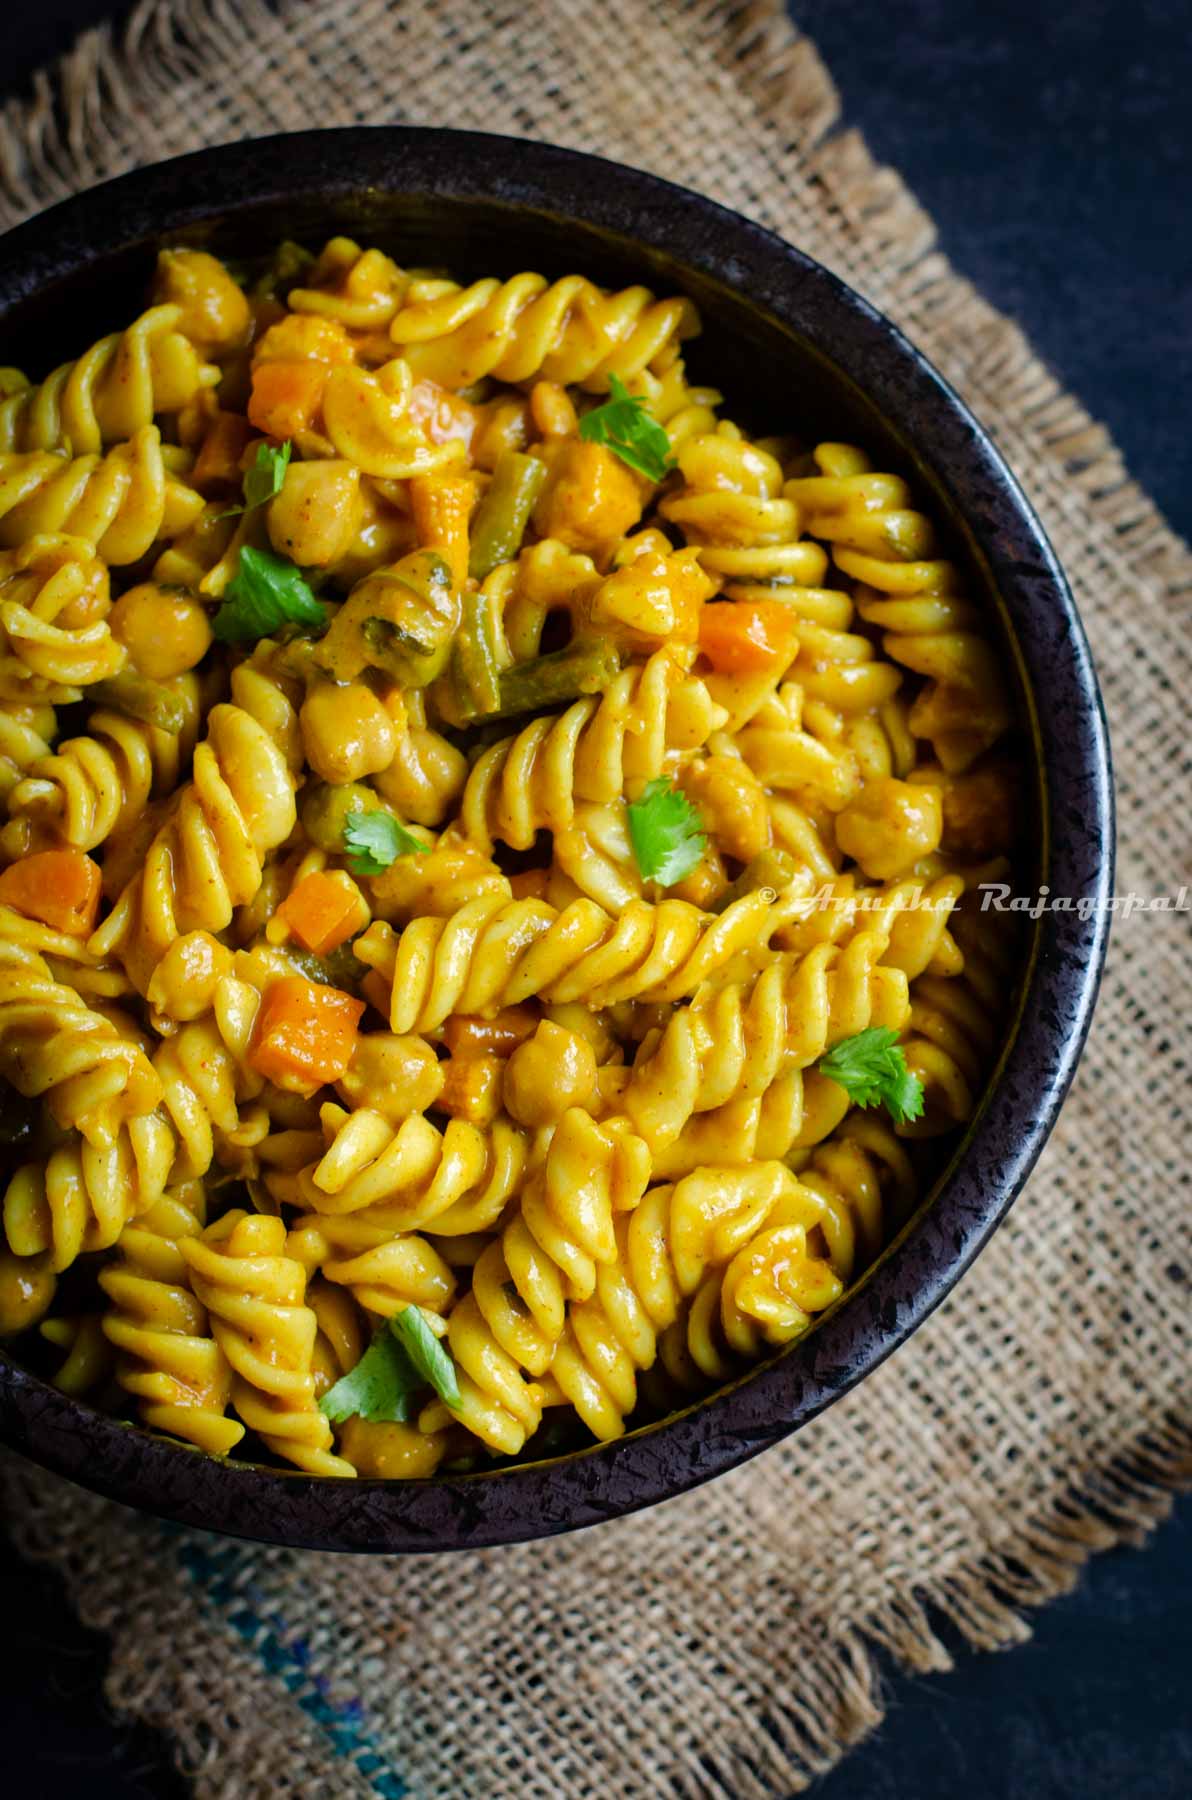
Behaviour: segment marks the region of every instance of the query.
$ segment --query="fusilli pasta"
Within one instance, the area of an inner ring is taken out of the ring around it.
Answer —
[[[978,910],[979,884],[1013,867],[1022,787],[1013,708],[993,629],[909,482],[849,444],[758,436],[684,367],[702,348],[690,300],[528,272],[458,282],[340,236],[315,255],[292,243],[236,273],[204,250],[163,251],[140,315],[40,379],[5,378],[0,430],[0,1076],[19,1097],[19,1150],[0,1201],[0,1327],[57,1386],[214,1455],[251,1454],[320,1476],[404,1479],[546,1452],[558,1418],[602,1441],[708,1391],[807,1333],[910,1216],[934,1166],[926,1139],[964,1126],[996,1061],[1019,962],[1016,938]]]

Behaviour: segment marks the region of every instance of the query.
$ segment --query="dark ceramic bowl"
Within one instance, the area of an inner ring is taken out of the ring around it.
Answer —
[[[184,240],[235,256],[257,255],[283,236],[316,243],[337,230],[392,248],[404,262],[447,265],[457,274],[583,271],[608,284],[638,280],[694,298],[705,323],[690,362],[729,394],[732,416],[858,442],[912,479],[949,531],[1000,631],[1036,756],[1031,887],[1100,901],[1112,882],[1113,830],[1108,740],[1088,646],[1064,577],[1032,511],[992,443],[955,393],[896,329],[831,274],[768,232],[705,199],[642,173],[554,148],[481,135],[400,128],[313,132],[210,150],[124,177],[53,209],[0,240],[1,360],[41,373],[127,317],[160,245]],[[893,1351],[945,1296],[1005,1215],[1048,1137],[1085,1040],[1104,956],[1107,913],[1098,906],[1087,919],[1057,911],[1036,920],[1005,1046],[976,1117],[917,1215],[864,1278],[804,1339],[715,1396],[615,1444],[504,1471],[399,1484],[322,1480],[229,1461],[223,1464],[97,1413],[0,1355],[0,1437],[40,1463],[115,1498],[192,1525],[292,1545],[361,1551],[437,1551],[533,1538],[598,1522],[674,1495],[749,1458],[806,1423]]]

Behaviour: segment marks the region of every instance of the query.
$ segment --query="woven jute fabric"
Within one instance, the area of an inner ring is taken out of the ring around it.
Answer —
[[[1192,1463],[1192,1415],[1186,1387],[1189,1278],[1187,1021],[1192,1015],[1188,914],[1120,918],[1093,1037],[1072,1096],[1030,1187],[954,1296],[893,1359],[794,1440],[698,1492],[639,1517],[540,1545],[420,1560],[352,1559],[243,1546],[165,1528],[13,1462],[3,1472],[16,1542],[62,1569],[84,1618],[112,1636],[111,1701],[170,1732],[201,1797],[413,1795],[422,1800],[775,1795],[799,1788],[881,1718],[877,1648],[920,1671],[947,1667],[941,1620],[986,1649],[1025,1638],[1024,1611],[1071,1585],[1090,1551],[1145,1534]],[[8,222],[111,174],[197,146],[313,125],[415,121],[542,137],[660,171],[767,223],[860,289],[918,342],[989,425],[1034,500],[1072,579],[1094,647],[1114,733],[1121,821],[1118,891],[1174,894],[1189,873],[1188,620],[1192,559],[1129,479],[1111,442],[1036,360],[1020,334],[951,271],[915,201],[839,122],[835,92],[815,52],[774,5],[467,0],[326,0],[268,8],[262,0],[157,0],[140,8],[122,45],[95,33],[0,122],[0,213]]]

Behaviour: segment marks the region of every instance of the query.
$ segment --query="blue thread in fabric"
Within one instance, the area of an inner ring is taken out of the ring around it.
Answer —
[[[279,1679],[298,1704],[324,1730],[337,1756],[350,1761],[383,1800],[410,1800],[410,1792],[402,1778],[389,1765],[364,1724],[363,1708],[358,1698],[338,1702],[331,1696],[329,1682],[310,1669],[310,1647],[303,1638],[287,1639],[281,1621],[271,1622],[262,1609],[263,1598],[253,1585],[235,1580],[243,1565],[243,1554],[233,1546],[205,1549],[190,1538],[178,1545],[181,1563],[191,1577],[224,1612],[225,1619],[240,1638],[256,1653],[267,1672]]]

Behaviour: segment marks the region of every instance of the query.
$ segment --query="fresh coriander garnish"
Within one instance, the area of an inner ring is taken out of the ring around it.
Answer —
[[[423,1310],[415,1305],[409,1305],[389,1320],[390,1330],[396,1336],[414,1368],[448,1406],[457,1407],[462,1403],[456,1368],[450,1353],[432,1329]]]
[[[662,886],[670,886],[682,880],[695,869],[704,854],[705,842],[700,814],[687,797],[666,779],[660,777],[649,782],[639,800],[630,803],[627,810],[630,836],[642,879],[657,881]]]
[[[610,378],[610,400],[584,414],[579,423],[579,436],[586,441],[605,445],[625,463],[651,481],[660,482],[675,465],[667,432],[647,411],[643,399],[630,395],[621,378],[614,374]]]
[[[343,846],[353,873],[369,876],[383,873],[399,857],[410,854],[426,855],[429,848],[388,812],[379,809],[374,811],[350,813],[345,820],[343,830]]]
[[[819,1060],[816,1066],[820,1072],[841,1086],[853,1101],[863,1109],[884,1103],[895,1123],[901,1124],[919,1117],[924,1109],[923,1087],[918,1078],[908,1070],[898,1034],[890,1027],[870,1027],[838,1043]]]
[[[234,516],[265,504],[279,492],[284,482],[285,473],[291,459],[292,445],[289,439],[276,448],[264,442],[258,445],[254,464],[243,474],[242,485],[245,503],[232,506],[218,516],[220,519]]]
[[[223,602],[212,621],[214,636],[224,642],[251,642],[270,635],[283,625],[292,624],[320,630],[327,626],[327,613],[296,565],[286,558],[242,544],[236,571],[225,591]]]
[[[381,1328],[357,1365],[337,1382],[319,1401],[320,1410],[335,1423],[354,1416],[377,1422],[407,1422],[418,1408],[418,1397],[428,1385],[450,1406],[459,1406],[460,1392],[454,1363],[417,1306],[408,1306]]]

